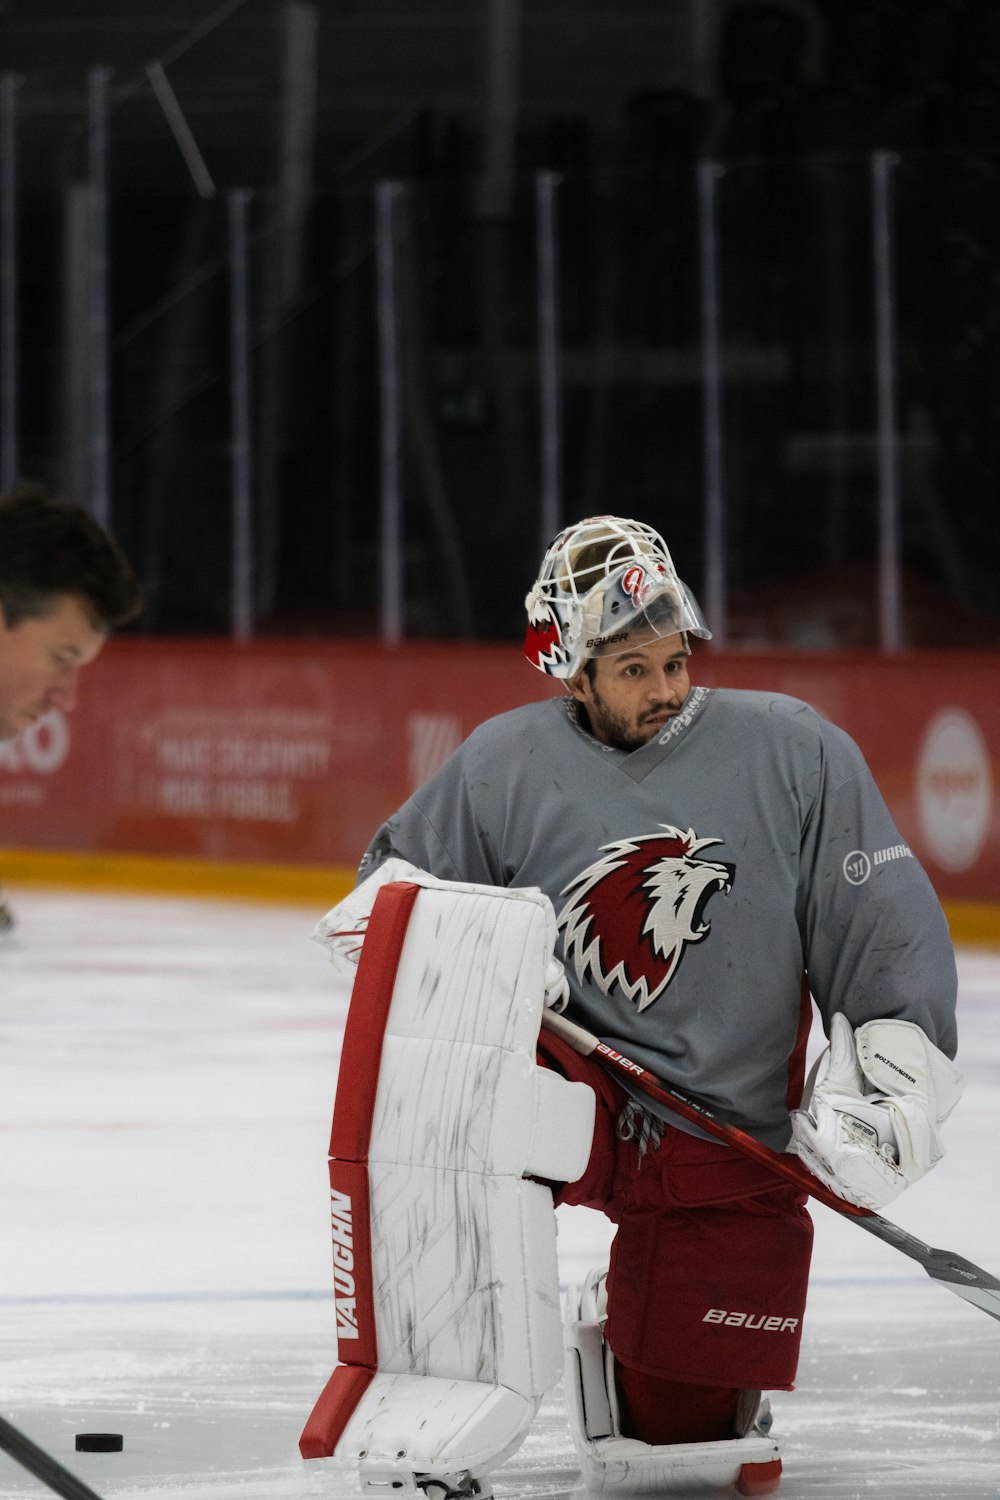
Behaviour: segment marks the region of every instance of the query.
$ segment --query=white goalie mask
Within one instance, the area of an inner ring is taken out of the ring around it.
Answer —
[[[525,601],[529,621],[523,651],[534,667],[560,680],[573,678],[590,658],[621,653],[649,640],[684,633],[711,638],[697,602],[678,577],[666,546],[659,534],[646,524],[613,516],[596,516],[571,525],[557,536],[544,556],[538,577]]]

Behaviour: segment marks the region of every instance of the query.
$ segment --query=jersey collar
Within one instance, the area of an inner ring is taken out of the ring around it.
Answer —
[[[596,750],[614,757],[620,769],[637,781],[642,780],[652,767],[664,759],[685,737],[688,730],[704,709],[712,690],[703,686],[695,686],[689,693],[679,713],[669,721],[660,734],[646,744],[632,751],[626,751],[599,741],[589,730],[576,700],[568,695],[563,701],[565,712],[572,727]]]

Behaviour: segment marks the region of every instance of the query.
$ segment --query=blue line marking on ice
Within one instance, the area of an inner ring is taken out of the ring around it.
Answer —
[[[79,1304],[100,1305],[112,1305],[155,1303],[194,1303],[320,1301],[332,1301],[332,1290],[272,1290],[100,1293],[47,1293],[0,1296],[0,1306],[55,1305]]]
[[[333,1302],[332,1289],[295,1290],[287,1289],[247,1289],[238,1290],[112,1293],[76,1293],[72,1292],[0,1295],[0,1306],[61,1305],[120,1305],[162,1303],[205,1304],[235,1302]],[[816,1276],[810,1279],[810,1286],[841,1287],[885,1287],[911,1285],[920,1278],[914,1273],[910,1275],[882,1276]],[[571,1283],[563,1282],[560,1287],[562,1293],[569,1291]]]

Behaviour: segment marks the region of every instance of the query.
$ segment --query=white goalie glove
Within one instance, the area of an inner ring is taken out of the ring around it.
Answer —
[[[353,979],[361,954],[372,910],[379,891],[388,883],[418,880],[425,886],[441,886],[454,888],[454,883],[441,881],[398,856],[391,856],[318,922],[312,933],[312,938],[325,949],[331,962],[340,974]],[[545,976],[544,1006],[555,1011],[564,1011],[569,999],[569,986],[562,963],[553,956],[548,963]]]
[[[914,1023],[898,1020],[874,1020],[853,1031],[845,1015],[837,1012],[831,1021],[830,1044],[815,1066],[801,1109],[793,1112],[791,1147],[819,1180],[849,1201],[877,1212],[929,1171],[944,1153],[937,1130],[961,1096],[965,1084],[960,1070]]]

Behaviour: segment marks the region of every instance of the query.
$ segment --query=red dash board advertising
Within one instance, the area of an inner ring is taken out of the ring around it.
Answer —
[[[485,718],[562,689],[527,666],[516,646],[409,645],[393,649],[360,642],[263,643],[244,647],[227,643],[114,640],[83,678],[80,705],[69,719],[56,714],[0,748],[0,815],[7,847],[194,857],[254,862],[353,866],[379,823]],[[987,654],[909,653],[890,658],[863,654],[723,654],[700,649],[691,664],[694,682],[777,691],[804,699],[858,741],[894,814],[901,836],[922,860],[943,899],[1000,901],[1000,826],[996,806],[1000,736],[1000,658]]]

